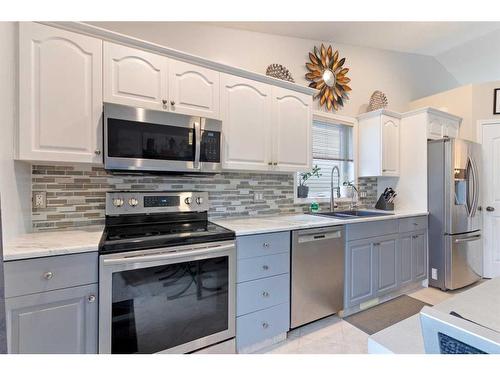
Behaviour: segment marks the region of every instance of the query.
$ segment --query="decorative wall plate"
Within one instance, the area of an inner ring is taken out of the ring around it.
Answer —
[[[314,98],[320,98],[320,106],[325,105],[328,110],[337,110],[343,106],[345,101],[349,99],[348,92],[352,90],[347,84],[351,81],[346,75],[349,69],[344,67],[345,58],[339,59],[339,51],[333,52],[331,44],[327,49],[322,43],[321,48],[314,47],[314,53],[309,53],[310,62],[305,63],[309,72],[304,76],[310,81],[309,87],[315,88],[321,91]]]
[[[295,82],[291,74],[287,68],[280,64],[272,64],[268,66],[266,71],[266,75],[269,76],[279,79],[291,82]]]

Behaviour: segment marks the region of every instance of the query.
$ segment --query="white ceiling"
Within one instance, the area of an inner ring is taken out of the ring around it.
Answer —
[[[218,26],[240,29],[264,33],[300,38],[335,42],[345,44],[384,49],[389,50],[435,56],[500,28],[500,22],[209,22]]]

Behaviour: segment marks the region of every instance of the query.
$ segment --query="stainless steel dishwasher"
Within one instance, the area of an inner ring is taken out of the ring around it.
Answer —
[[[344,261],[345,257],[344,226],[335,226],[331,227],[292,231],[291,280],[291,329],[335,313],[343,309],[344,285]]]

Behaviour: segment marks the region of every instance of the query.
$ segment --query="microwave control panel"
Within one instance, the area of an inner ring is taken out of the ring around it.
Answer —
[[[219,163],[221,154],[221,133],[216,131],[212,131],[204,130],[201,135],[200,154],[200,162],[206,162]]]

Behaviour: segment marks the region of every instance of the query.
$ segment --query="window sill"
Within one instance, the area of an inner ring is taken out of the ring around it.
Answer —
[[[330,203],[330,198],[328,197],[321,197],[313,198],[315,197],[302,198],[294,197],[294,204],[309,204],[313,202],[322,203]],[[336,198],[335,201],[337,203],[349,203],[351,202],[351,198],[343,197],[339,198]],[[358,202],[355,198],[354,203]]]

